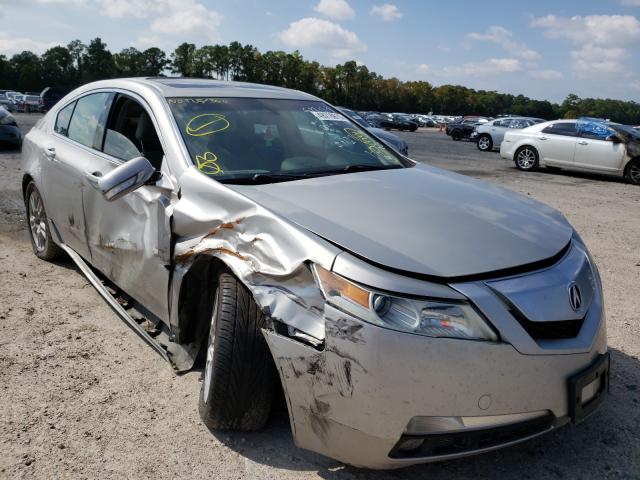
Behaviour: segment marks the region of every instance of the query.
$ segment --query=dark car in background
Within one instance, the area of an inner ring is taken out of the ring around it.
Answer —
[[[477,126],[484,123],[488,123],[489,119],[482,117],[466,117],[456,122],[448,123],[445,130],[447,135],[451,136],[452,139],[458,141],[464,139],[469,139]]]
[[[42,107],[43,111],[47,111],[52,108],[55,104],[69,92],[68,90],[54,87],[46,87],[40,94],[42,102]]]
[[[380,128],[374,127],[358,113],[350,109],[339,107],[340,111],[347,116],[374,135],[386,142],[393,148],[400,153],[406,156],[408,155],[408,143],[396,135]]]
[[[366,118],[367,122],[375,127],[387,130],[395,129],[403,131],[414,131],[418,129],[418,124],[407,116],[396,114],[380,114],[376,113],[367,115]]]
[[[23,139],[21,131],[15,119],[8,110],[0,106],[0,148],[15,148],[20,149],[22,145],[22,139]]]

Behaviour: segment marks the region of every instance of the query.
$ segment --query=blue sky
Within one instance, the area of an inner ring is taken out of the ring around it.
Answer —
[[[300,50],[305,57],[329,66],[353,58],[380,74],[407,80],[426,80],[436,85],[451,83],[560,101],[569,93],[640,101],[640,0],[561,1],[539,0],[535,2],[505,1],[351,0],[82,0],[0,0],[0,54],[10,55],[27,48],[41,54],[46,48],[78,38],[86,42],[99,35],[113,52],[132,45],[141,48],[159,46],[169,52],[184,40],[198,44],[227,43],[234,40],[255,45],[262,51],[273,49]]]

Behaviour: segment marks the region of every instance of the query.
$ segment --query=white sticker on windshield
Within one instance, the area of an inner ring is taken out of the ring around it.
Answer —
[[[312,111],[308,113],[311,113],[317,118],[322,121],[341,121],[348,122],[348,120],[342,115],[338,113],[330,112],[324,112]]]

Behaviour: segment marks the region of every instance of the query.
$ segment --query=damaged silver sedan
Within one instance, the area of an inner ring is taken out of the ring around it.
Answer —
[[[204,366],[199,408],[204,422],[212,429],[256,430],[266,423],[279,380],[283,386],[296,445],[361,467],[390,468],[463,456],[515,444],[588,416],[607,398],[609,368],[602,291],[597,270],[581,238],[558,212],[525,196],[406,159],[325,102],[304,93],[260,85],[183,79],[123,79],[86,84],[60,101],[25,138],[23,150],[23,189],[33,250],[43,260],[67,253],[116,313],[178,372]]]

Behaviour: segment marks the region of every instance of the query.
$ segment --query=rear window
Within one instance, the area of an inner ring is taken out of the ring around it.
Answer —
[[[576,128],[576,124],[572,122],[561,122],[550,125],[543,129],[543,133],[566,136],[577,136],[578,132]]]

